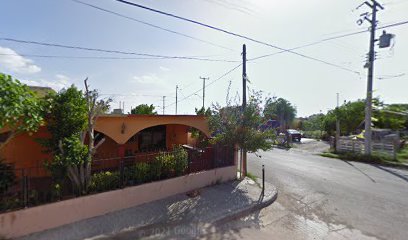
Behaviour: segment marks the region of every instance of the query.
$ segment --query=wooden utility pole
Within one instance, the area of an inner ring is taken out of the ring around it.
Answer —
[[[243,95],[242,110],[242,114],[244,114],[247,103],[246,102],[246,85],[247,81],[246,64],[247,59],[246,58],[246,46],[247,45],[243,44],[243,50],[242,54],[243,66],[242,80],[243,82]],[[242,151],[243,151],[242,156],[242,170],[241,177],[245,177],[247,173],[247,152],[245,148],[243,148]],[[246,127],[245,124],[246,126],[245,120],[242,127]]]
[[[338,114],[339,108],[339,93],[336,93],[337,97],[336,118],[336,136],[335,140],[336,148],[335,148],[337,152],[339,142],[340,134],[340,127],[339,112]]]
[[[203,80],[203,91],[202,104],[202,108],[205,109],[205,81],[209,79],[209,77],[201,77],[199,78]]]
[[[375,34],[377,23],[377,11],[380,9],[384,9],[377,1],[371,0],[371,3],[367,1],[359,6],[365,5],[369,6],[372,11],[371,15],[371,19],[369,18],[370,14],[366,13],[361,15],[364,16],[364,20],[360,20],[361,21],[367,20],[371,24],[370,33],[370,38],[368,60],[367,64],[368,70],[367,91],[365,113],[365,135],[364,133],[365,141],[365,155],[371,155],[372,147],[372,131],[371,126],[372,120],[371,122],[372,114],[372,100],[373,78],[375,55]]]
[[[176,85],[176,103],[175,114],[177,115],[178,100],[178,85]]]
[[[246,85],[247,81],[246,66],[246,46],[244,43],[243,48],[242,56],[243,62],[243,71],[242,75],[243,79],[243,99],[242,106],[244,110],[246,106]]]
[[[163,99],[162,98],[163,102],[163,108],[162,111],[164,116],[165,112],[165,96],[162,97]]]

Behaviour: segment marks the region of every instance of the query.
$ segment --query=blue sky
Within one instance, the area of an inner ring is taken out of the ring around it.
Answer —
[[[241,61],[242,43],[247,45],[248,58],[276,52],[277,50],[178,20],[121,4],[113,0],[85,0],[81,1],[166,28],[227,47],[228,49],[218,47],[160,30],[76,3],[70,0],[1,0],[0,37],[4,37],[105,49],[174,56],[198,56],[206,58],[223,59]],[[0,41],[0,71],[14,76],[29,84],[48,86],[58,89],[74,84],[82,88],[82,80],[88,76],[92,87],[99,89],[101,93],[114,98],[113,108],[121,101],[125,101],[125,109],[144,103],[158,105],[158,112],[162,111],[162,95],[166,96],[166,114],[173,114],[175,97],[175,86],[180,85],[179,100],[202,88],[201,76],[210,77],[210,83],[239,63],[168,59],[121,60],[83,59],[62,59],[26,57],[20,55],[38,55],[132,57],[122,55],[83,51]],[[314,0],[306,1],[290,0],[284,1],[262,0],[131,0],[138,3],[217,26],[285,48],[295,47],[329,37],[365,29],[368,25],[357,26],[356,20],[365,9],[353,10],[362,2],[353,0]],[[297,50],[298,52],[358,71],[363,75],[353,73],[287,53],[261,59],[248,63],[249,88],[263,91],[268,94],[288,99],[297,107],[299,116],[305,116],[335,107],[337,91],[341,100],[353,100],[365,97],[366,83],[364,64],[365,55],[368,50],[368,32],[354,36],[326,42]],[[394,49],[379,50],[375,71],[377,76],[400,76],[394,78],[375,80],[374,84],[375,94],[389,103],[408,102],[408,65],[406,59],[408,55],[408,24],[386,30],[397,35]],[[241,67],[235,71],[206,88],[206,105],[216,102],[225,104],[228,86],[231,81],[230,96],[242,95]],[[378,14],[380,25],[408,20],[408,0],[389,0],[383,4],[386,9]],[[178,103],[178,114],[193,114],[195,108],[202,105],[201,92]]]

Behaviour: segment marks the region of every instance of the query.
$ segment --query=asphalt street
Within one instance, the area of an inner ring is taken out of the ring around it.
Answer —
[[[261,153],[261,159],[253,154],[249,155],[248,167],[250,172],[261,177],[261,166],[265,164],[266,181],[278,187],[278,200],[270,206],[245,218],[228,223],[222,226],[218,226],[214,233],[204,236],[203,239],[347,239],[397,239],[404,240],[408,239],[408,171],[354,162],[324,158],[315,154],[316,152],[307,148],[308,144],[317,144],[312,141],[304,141],[304,143],[295,148],[288,151],[279,149]]]

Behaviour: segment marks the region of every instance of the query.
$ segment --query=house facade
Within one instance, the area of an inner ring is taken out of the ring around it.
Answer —
[[[95,129],[96,143],[104,139],[97,151],[95,156],[95,160],[100,161],[107,159],[121,158],[135,156],[142,153],[151,153],[161,151],[171,151],[174,145],[195,145],[195,139],[191,137],[191,129],[196,129],[202,132],[205,136],[210,137],[208,122],[204,116],[190,115],[135,115],[111,114],[100,116],[96,122]],[[36,132],[31,134],[27,133],[20,134],[14,138],[1,150],[0,155],[6,162],[11,164],[17,169],[42,168],[45,161],[53,160],[51,153],[46,153],[44,148],[39,144],[38,139],[42,139],[51,137],[44,125]],[[7,129],[0,129],[0,142],[1,136],[7,134]],[[37,174],[42,176],[43,172]]]

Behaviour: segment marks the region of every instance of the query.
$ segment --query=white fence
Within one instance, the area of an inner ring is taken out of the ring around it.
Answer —
[[[352,139],[345,137],[340,137],[337,143],[336,151],[341,152],[351,152],[355,153],[364,154],[365,149],[364,142],[363,140],[353,139]],[[373,141],[372,144],[372,152],[384,154],[394,159],[396,158],[396,154],[397,148],[392,142],[387,141],[381,142]]]

